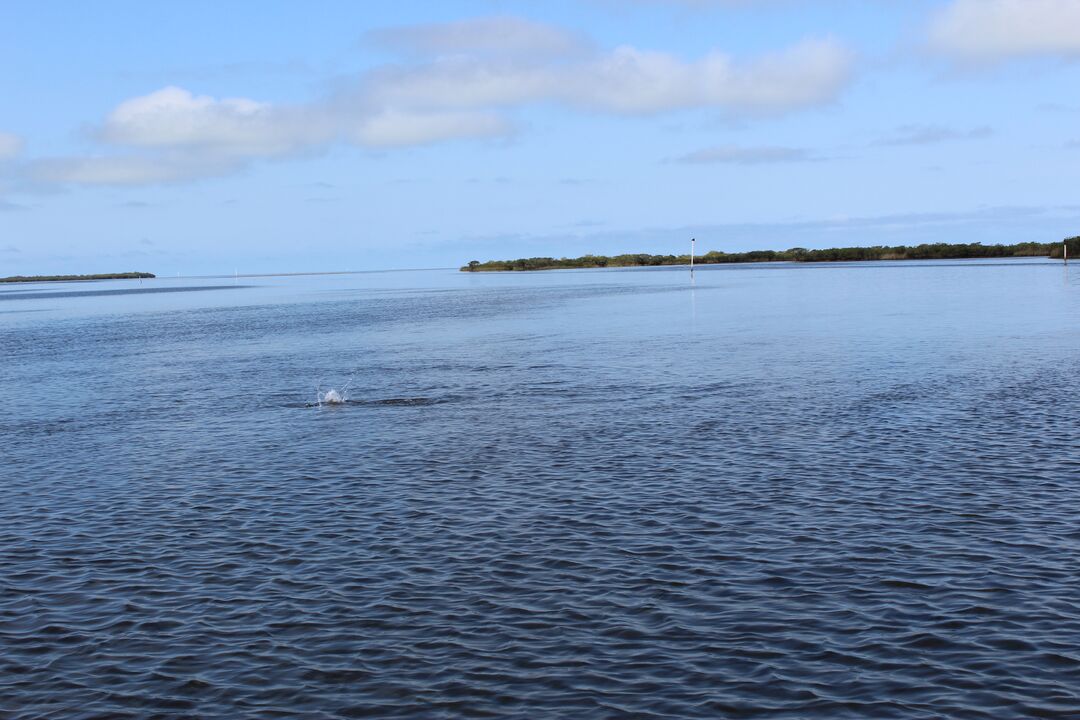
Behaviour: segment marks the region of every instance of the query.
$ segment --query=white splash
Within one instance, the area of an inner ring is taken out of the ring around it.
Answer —
[[[324,392],[321,388],[321,380],[316,386],[316,403],[320,408],[324,405],[343,405],[349,403],[349,389],[354,381],[351,377],[340,390],[331,388]]]
[[[319,393],[318,398],[318,405],[337,405],[344,404],[347,398],[344,393],[331,388],[324,393]]]

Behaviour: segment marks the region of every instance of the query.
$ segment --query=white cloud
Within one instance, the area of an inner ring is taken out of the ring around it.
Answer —
[[[414,146],[452,139],[490,137],[504,135],[509,131],[508,124],[502,117],[488,113],[466,112],[412,112],[392,109],[364,119],[356,125],[353,136],[362,145],[380,147]]]
[[[852,74],[853,55],[835,40],[809,40],[772,54],[741,61],[716,50],[696,60],[627,46],[601,52],[574,33],[549,25],[505,17],[386,30],[376,38],[386,45],[421,55],[408,63],[381,67],[354,78],[349,90],[304,104],[280,105],[243,97],[215,98],[172,85],[119,103],[106,117],[95,135],[104,143],[122,148],[126,154],[47,159],[30,162],[27,172],[39,181],[127,185],[175,182],[235,172],[258,158],[276,158],[325,148],[339,141],[367,147],[396,147],[506,135],[513,130],[511,111],[528,105],[545,104],[623,115],[653,114],[686,109],[717,109],[735,113],[786,113],[835,101]]]
[[[0,132],[0,160],[12,158],[21,152],[23,144],[22,139],[18,136],[10,133]]]
[[[211,148],[240,156],[269,156],[285,154],[332,139],[334,127],[322,113],[303,109],[277,107],[245,98],[229,98],[217,99],[207,96],[197,96],[184,89],[170,86],[149,94],[124,101],[110,113],[100,131],[101,138],[110,143],[149,147]]]
[[[727,164],[750,165],[780,163],[812,162],[817,159],[804,149],[776,146],[744,147],[729,145],[701,149],[676,158],[674,162],[689,164]]]
[[[1041,55],[1080,56],[1080,0],[953,0],[932,18],[928,32],[931,48],[969,61],[983,61]]]
[[[852,76],[852,54],[833,40],[809,40],[775,54],[740,63],[724,53],[714,52],[697,61],[685,61],[669,53],[642,50],[629,46],[567,62],[538,64],[513,60],[461,57],[441,58],[419,66],[386,69],[370,78],[369,91],[376,102],[405,107],[458,107],[507,106],[541,102],[552,102],[622,114],[646,114],[690,108],[719,108],[742,112],[786,112],[833,101]]]
[[[393,66],[380,68],[363,79],[359,95],[370,105],[387,108],[429,108],[456,109],[486,107],[503,107],[521,104],[551,91],[551,72],[545,65],[508,60],[495,61],[463,56],[436,59],[416,66]]]

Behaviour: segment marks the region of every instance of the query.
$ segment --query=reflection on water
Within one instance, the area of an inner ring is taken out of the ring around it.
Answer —
[[[112,296],[123,282],[55,289],[18,303],[34,312],[0,315],[4,500],[0,507],[0,716],[215,717],[515,717],[1026,718],[1076,715],[1080,625],[1080,459],[1070,428],[1080,427],[1080,400],[1072,376],[1080,356],[1080,281],[1049,262],[697,267],[693,289],[681,269],[486,275],[436,271],[260,280],[236,291]],[[317,379],[350,377],[348,402],[325,413],[310,407]]]

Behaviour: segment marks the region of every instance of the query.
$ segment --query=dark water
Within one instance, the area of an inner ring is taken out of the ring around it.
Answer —
[[[1080,718],[1080,274],[1048,262],[706,267],[690,287],[685,271],[567,272],[526,276],[433,272],[233,281],[158,281],[142,294],[130,283],[38,287],[40,296],[0,303],[0,717],[849,718]],[[313,408],[316,385],[341,388],[351,377],[350,404]],[[218,282],[230,290],[189,291]]]

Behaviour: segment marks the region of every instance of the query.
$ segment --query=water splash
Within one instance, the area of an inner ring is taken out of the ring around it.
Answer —
[[[321,390],[321,381],[316,386],[316,405],[320,407],[327,405],[335,406],[347,404],[349,400],[348,392],[353,380],[351,377],[340,390],[329,388],[325,392]]]
[[[324,393],[318,393],[318,403],[320,406],[325,405],[338,405],[346,403],[346,396],[344,393],[331,388]]]

